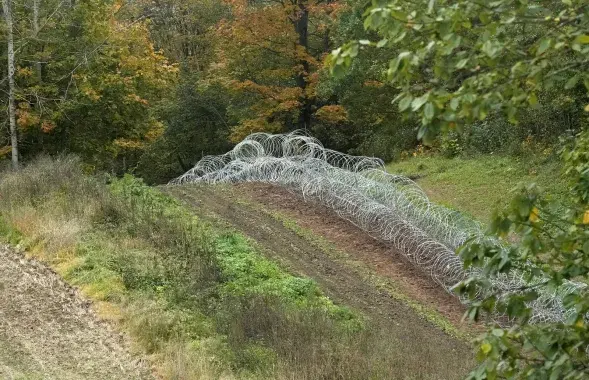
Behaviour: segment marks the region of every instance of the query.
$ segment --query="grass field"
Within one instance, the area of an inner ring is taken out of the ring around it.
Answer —
[[[520,185],[525,185],[533,182],[557,199],[562,200],[566,199],[567,189],[566,179],[561,175],[561,163],[556,159],[526,159],[503,156],[486,155],[469,158],[447,158],[439,156],[420,156],[414,157],[387,165],[387,170],[392,173],[409,176],[419,184],[433,201],[465,213],[483,222],[487,222],[495,209],[506,206],[512,197],[511,192]]]

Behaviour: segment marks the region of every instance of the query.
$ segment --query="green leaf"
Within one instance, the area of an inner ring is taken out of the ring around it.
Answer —
[[[435,112],[434,106],[433,103],[429,102],[425,105],[424,114],[425,118],[429,120],[432,120],[434,116]]]
[[[391,75],[398,71],[403,69],[404,65],[404,62],[410,57],[411,53],[407,51],[400,53],[397,57],[397,58],[391,61],[389,71],[389,75]]]
[[[574,41],[576,42],[574,43],[585,44],[589,44],[589,35],[580,35],[576,37]]]
[[[538,101],[537,96],[535,92],[533,92],[529,95],[528,100],[529,104],[533,107],[537,106],[538,105]]]
[[[417,111],[427,102],[429,97],[429,93],[427,93],[419,97],[414,99],[411,104],[412,108],[412,111]]]
[[[505,331],[502,329],[494,328],[492,331],[492,333],[494,336],[501,337],[505,335]]]
[[[496,56],[497,52],[498,51],[496,46],[489,40],[487,40],[483,45],[481,50],[488,56],[491,58],[493,58]]]
[[[423,137],[427,132],[427,127],[425,126],[421,126],[418,131],[418,135],[417,136],[418,140],[421,140]]]
[[[435,0],[429,0],[428,7],[428,12],[426,13],[431,14],[432,12],[435,4]]]
[[[552,40],[548,38],[543,38],[545,39],[542,39],[537,49],[536,54],[538,56],[544,53],[551,45]]]
[[[405,97],[399,102],[399,111],[403,112],[409,108],[413,99],[411,95],[409,95]]]
[[[566,90],[573,88],[578,82],[580,78],[580,75],[578,74],[569,79],[566,83],[565,85],[565,89],[568,89]]]
[[[583,244],[583,248],[582,248],[584,253],[589,254],[589,240],[587,241]]]
[[[461,60],[456,64],[456,68],[458,69],[461,69],[465,67],[469,60],[469,58],[465,58]]]
[[[458,108],[460,101],[460,99],[454,96],[450,102],[450,108],[454,111],[456,111]]]
[[[489,13],[485,12],[481,12],[479,15],[479,17],[480,21],[484,24],[486,24],[490,23],[491,19]]]

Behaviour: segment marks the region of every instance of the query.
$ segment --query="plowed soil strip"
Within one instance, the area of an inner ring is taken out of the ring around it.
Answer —
[[[470,347],[462,341],[448,335],[416,313],[411,307],[395,299],[388,293],[368,282],[353,268],[332,258],[308,240],[286,227],[261,209],[266,206],[276,207],[293,215],[298,214],[297,220],[306,220],[305,226],[347,248],[350,254],[361,252],[357,259],[371,261],[382,273],[415,285],[415,293],[423,287],[430,304],[447,310],[448,315],[458,314],[460,307],[452,297],[436,290],[434,285],[413,269],[406,268],[407,263],[400,264],[406,269],[392,265],[398,258],[391,257],[388,249],[382,246],[350,224],[312,205],[307,205],[301,200],[293,200],[294,195],[272,186],[252,184],[233,186],[210,186],[202,185],[169,187],[165,190],[193,207],[196,213],[202,215],[214,214],[257,242],[264,250],[265,254],[287,265],[293,272],[313,278],[332,299],[360,310],[383,328],[383,338],[397,342],[400,356],[422,358],[424,376],[430,378],[437,373],[445,379],[450,372],[460,378],[472,364],[472,352]],[[375,252],[387,252],[386,258],[378,256],[368,257]],[[252,203],[242,203],[242,199],[249,199]],[[326,228],[336,231],[329,234]],[[439,301],[433,302],[437,296]],[[350,239],[357,243],[351,244]]]
[[[437,311],[455,325],[465,328],[472,328],[461,323],[465,308],[456,298],[445,291],[426,274],[407,261],[404,257],[389,246],[374,239],[349,222],[341,218],[331,210],[324,207],[307,202],[283,188],[271,185],[250,183],[239,185],[239,195],[256,201],[269,208],[287,215],[294,220],[302,227],[310,230],[334,243],[337,248],[347,253],[352,257],[359,260],[377,274],[392,280],[401,291],[412,299]]]
[[[96,317],[88,305],[74,289],[66,285],[59,276],[37,261],[27,259],[4,246],[0,246],[0,379],[146,379],[154,379],[146,362],[133,357],[127,350],[124,340]]]

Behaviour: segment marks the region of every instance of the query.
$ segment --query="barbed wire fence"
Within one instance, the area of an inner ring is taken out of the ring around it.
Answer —
[[[233,150],[223,155],[203,157],[190,171],[170,182],[170,185],[257,182],[279,185],[308,201],[320,204],[334,211],[342,218],[352,223],[374,238],[385,243],[411,263],[428,275],[448,292],[458,283],[471,276],[483,276],[478,268],[465,269],[455,250],[470,239],[483,243],[498,243],[504,249],[508,249],[493,237],[486,236],[482,225],[458,212],[430,202],[423,190],[412,180],[404,176],[387,173],[382,159],[349,155],[325,148],[318,140],[299,131],[286,134],[254,133],[235,146]],[[532,321],[539,323],[565,321],[567,314],[562,302],[563,297],[571,291],[586,286],[579,283],[567,282],[558,289],[550,291],[542,288],[538,299],[528,304],[532,311]],[[524,271],[513,270],[509,273],[486,279],[492,283],[492,289],[505,296],[520,291],[527,284]],[[544,281],[537,278],[536,283]],[[462,302],[469,303],[465,297]]]

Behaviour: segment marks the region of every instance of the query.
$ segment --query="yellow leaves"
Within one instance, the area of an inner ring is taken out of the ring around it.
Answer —
[[[368,80],[363,83],[364,87],[380,88],[384,86],[384,83],[379,81],[373,80]]]
[[[6,156],[7,154],[11,153],[12,148],[9,144],[8,146],[0,147],[0,157]]]
[[[159,121],[155,120],[154,121],[154,122],[150,129],[146,133],[145,137],[147,141],[152,142],[162,136],[165,130],[165,127],[163,123]]]
[[[89,99],[95,102],[101,99],[101,95],[95,90],[94,89],[89,87],[86,87],[81,89],[81,93],[83,94]]]
[[[530,213],[529,220],[534,223],[538,222],[540,220],[539,215],[539,211],[537,207],[534,207]]]
[[[327,3],[312,0],[302,3],[294,2],[271,2],[253,6],[246,0],[225,0],[231,9],[232,18],[221,21],[212,32],[217,42],[216,56],[210,72],[232,92],[244,99],[242,110],[248,119],[241,121],[230,136],[233,141],[239,141],[252,132],[263,131],[280,130],[283,124],[295,122],[302,105],[312,103],[317,94],[317,85],[323,57],[307,46],[301,46],[299,33],[295,27],[296,20],[306,11],[312,19],[312,26],[316,34],[321,35],[330,29],[335,15],[348,7],[337,2]],[[325,123],[340,124],[347,121],[347,113],[341,106],[326,106],[317,113]]]
[[[140,141],[136,140],[123,138],[120,138],[113,141],[114,145],[120,148],[126,149],[129,150],[136,150],[143,149],[144,147],[144,143]]]
[[[584,108],[585,111],[588,112],[589,112],[589,104],[587,104]]]
[[[289,100],[282,102],[278,103],[278,104],[273,111],[269,116],[271,116],[272,113],[277,112],[281,112],[281,111],[285,112],[289,112],[297,110],[300,106],[300,102],[297,100]]]
[[[492,345],[489,343],[487,342],[483,344],[480,347],[481,352],[486,355],[490,353],[492,349]]]
[[[134,102],[139,103],[143,105],[148,105],[149,103],[147,100],[142,98],[138,95],[134,93],[130,93],[132,94],[127,94],[126,98],[131,101]]]
[[[587,35],[583,34],[576,37],[574,42],[576,43],[583,44],[589,44],[589,35]]]
[[[583,216],[583,218],[582,223],[585,224],[589,224],[589,209],[587,210],[586,210]]]

